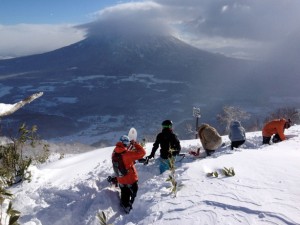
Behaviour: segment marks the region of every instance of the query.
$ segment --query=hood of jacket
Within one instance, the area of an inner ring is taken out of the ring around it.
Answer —
[[[241,125],[240,121],[232,121],[230,126],[233,127],[240,127]]]
[[[117,142],[116,146],[114,150],[116,153],[122,153],[128,150],[124,145],[122,142]]]
[[[198,127],[198,133],[200,133],[206,128],[211,126],[205,123],[203,125],[202,123],[200,127]]]

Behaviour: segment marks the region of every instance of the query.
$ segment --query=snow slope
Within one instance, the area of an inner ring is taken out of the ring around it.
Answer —
[[[104,211],[108,218],[108,222],[117,225],[132,224],[146,225],[153,224],[174,225],[179,224],[194,225],[233,225],[237,224],[250,225],[295,225],[300,223],[300,126],[294,126],[285,131],[289,140],[268,146],[261,146],[261,132],[247,133],[247,141],[241,148],[234,151],[229,150],[228,146],[229,142],[227,137],[222,137],[227,146],[223,147],[212,157],[201,159],[186,158],[176,164],[176,179],[182,185],[175,198],[170,191],[171,184],[166,181],[169,171],[160,176],[158,169],[158,156],[146,166],[142,164],[136,164],[140,176],[138,196],[129,215],[123,213],[119,208],[118,189],[108,185],[106,178],[113,173],[110,159],[113,147],[109,147],[75,155],[37,167],[31,166],[33,178],[31,183],[24,183],[9,189],[15,194],[14,205],[16,209],[22,212],[19,224],[28,225],[91,225],[101,224],[96,216],[97,212]],[[216,171],[224,167],[233,167],[236,173],[235,177],[226,177],[222,175],[216,178],[206,176],[207,172]],[[185,140],[181,142],[183,148],[182,152],[186,152],[191,149],[195,149],[200,146],[200,140]],[[146,148],[148,154],[151,150],[152,143],[147,143]]]

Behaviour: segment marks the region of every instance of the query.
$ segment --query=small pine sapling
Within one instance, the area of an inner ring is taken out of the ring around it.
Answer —
[[[207,174],[208,177],[213,177],[217,178],[219,175],[217,171],[212,172],[208,173]]]
[[[108,224],[107,221],[107,217],[105,213],[104,212],[103,210],[100,214],[100,212],[97,213],[97,217],[99,220],[100,221],[100,225],[111,225],[113,224]]]
[[[233,167],[228,168],[224,167],[222,170],[223,174],[228,177],[230,177],[235,176],[235,172]]]
[[[169,162],[170,174],[166,181],[170,182],[172,186],[171,187],[171,193],[173,193],[175,198],[177,196],[178,188],[181,186],[179,186],[177,181],[176,178],[175,173],[176,167],[175,165],[176,159],[173,155],[173,152],[176,150],[170,149],[169,151],[171,156],[169,157],[168,162]]]
[[[20,212],[16,210],[12,207],[12,203],[11,200],[13,195],[8,191],[0,185],[0,224],[2,224],[1,221],[5,221],[5,224],[10,225],[19,225],[19,223],[17,222],[20,216]],[[5,208],[4,203],[5,200],[9,201],[9,203],[5,213],[4,214],[2,213],[4,209]],[[8,219],[8,223],[7,221]]]

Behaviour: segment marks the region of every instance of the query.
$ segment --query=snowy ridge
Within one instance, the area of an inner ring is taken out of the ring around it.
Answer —
[[[86,224],[93,225],[100,224],[96,216],[97,212],[105,211],[110,223],[115,225],[150,224],[196,224],[215,224],[224,225],[241,224],[258,225],[273,224],[281,225],[286,224],[291,225],[300,224],[300,136],[300,126],[292,126],[286,133],[289,140],[268,146],[261,146],[261,132],[247,133],[247,142],[239,149],[232,151],[226,146],[222,147],[214,157],[199,159],[186,158],[180,162],[176,163],[176,172],[177,180],[181,186],[176,198],[170,193],[170,183],[166,181],[169,171],[160,176],[158,169],[158,153],[156,153],[156,160],[152,160],[148,165],[136,164],[139,175],[139,191],[130,214],[124,214],[119,208],[119,201],[117,195],[117,189],[108,185],[106,178],[113,173],[110,159],[113,147],[109,147],[79,154],[38,167],[32,167],[33,178],[31,183],[24,183],[10,189],[16,196],[14,202],[15,208],[22,212],[20,224],[29,225],[82,225]],[[219,170],[224,167],[233,167],[236,173],[235,177],[226,177],[221,175],[217,178],[206,177],[207,172]],[[184,152],[200,146],[199,140],[185,140],[181,142]],[[149,142],[146,146],[148,155],[153,145]],[[224,136],[223,141],[228,145],[228,138]]]

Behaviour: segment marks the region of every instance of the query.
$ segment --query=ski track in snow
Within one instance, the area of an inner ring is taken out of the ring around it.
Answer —
[[[16,197],[14,203],[15,207],[22,212],[19,224],[28,225],[93,225],[100,224],[96,216],[97,212],[105,211],[109,222],[115,225],[149,224],[164,225],[185,224],[230,225],[234,224],[263,225],[293,225],[300,224],[300,197],[299,180],[300,139],[298,138],[300,127],[296,128],[291,129],[286,133],[290,140],[275,145],[265,146],[260,146],[261,138],[259,131],[247,136],[248,140],[241,148],[235,151],[229,150],[228,145],[221,148],[215,156],[202,159],[195,159],[188,157],[176,163],[176,179],[180,187],[176,198],[170,192],[170,183],[166,181],[169,173],[159,174],[158,167],[158,160],[151,160],[147,166],[137,163],[136,166],[139,173],[139,191],[131,213],[127,215],[120,210],[119,205],[118,189],[108,185],[106,178],[113,173],[110,158],[113,147],[109,147],[73,156],[32,169],[33,178],[31,183],[23,183],[11,189]],[[189,141],[181,141],[183,148],[182,153],[200,146],[198,139]],[[221,175],[220,169],[231,166],[235,168],[236,176],[228,177]],[[220,176],[216,178],[207,177],[206,172],[219,171]],[[145,146],[149,154],[151,150],[152,145],[151,142]],[[223,141],[228,142],[228,138],[224,136]],[[288,142],[288,148],[284,147]]]

